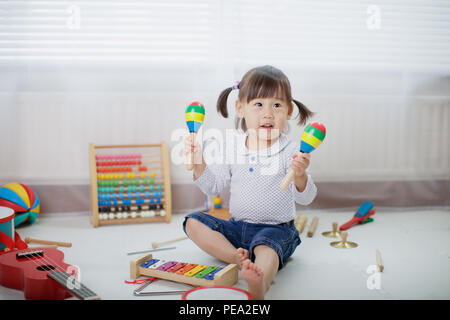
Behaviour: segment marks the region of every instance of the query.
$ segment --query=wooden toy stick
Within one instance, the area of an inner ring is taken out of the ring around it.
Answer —
[[[316,216],[315,216],[312,221],[309,229],[307,233],[308,238],[309,237],[312,237],[316,229],[318,221],[318,217]]]
[[[297,229],[300,232],[298,233],[302,233],[307,221],[307,216],[304,214],[300,214],[302,215],[299,215],[294,224]]]
[[[34,243],[48,245],[54,245],[64,247],[71,247],[72,245],[73,244],[68,242],[64,242],[45,240],[37,239],[26,237],[25,240],[26,243]]]
[[[377,264],[378,266],[379,272],[382,272],[384,270],[384,266],[382,264],[381,259],[381,255],[378,249],[377,248],[376,253]]]
[[[181,237],[164,241],[160,242],[152,242],[152,248],[154,249],[162,245],[166,244],[183,240],[188,239],[188,237],[186,236],[182,236],[184,237]]]

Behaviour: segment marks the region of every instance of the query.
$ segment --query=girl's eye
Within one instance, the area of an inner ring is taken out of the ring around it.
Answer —
[[[260,107],[262,107],[262,103],[257,102],[256,104],[255,102],[255,106]]]
[[[274,105],[274,108],[278,108],[281,107],[281,104],[277,103]]]

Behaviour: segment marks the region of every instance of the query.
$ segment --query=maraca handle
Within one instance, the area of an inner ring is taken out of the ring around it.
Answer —
[[[190,152],[190,154],[188,158],[188,163],[187,161],[186,166],[187,170],[192,171],[194,166],[194,152]],[[195,132],[191,132],[191,138],[194,143],[195,141],[196,134]]]
[[[280,188],[283,190],[285,190],[293,179],[295,175],[295,173],[292,168],[289,168],[288,172],[287,173],[283,179],[280,185]],[[297,154],[297,155],[301,155],[302,152],[300,150]]]
[[[287,173],[283,179],[280,185],[280,187],[283,191],[284,190],[288,187],[290,183],[293,179],[295,174],[294,170],[291,168],[290,167]]]

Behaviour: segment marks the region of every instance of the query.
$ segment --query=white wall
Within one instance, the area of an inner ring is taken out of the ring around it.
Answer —
[[[327,139],[312,155],[311,171],[317,181],[399,180],[450,179],[449,129],[450,125],[450,22],[446,18],[450,12],[449,1],[375,1],[337,2],[279,1],[275,6],[268,1],[214,1],[194,0],[188,5],[181,1],[140,1],[136,2],[78,1],[75,10],[68,10],[71,1],[25,2],[0,2],[0,125],[0,182],[20,181],[35,184],[88,184],[88,143],[103,144],[151,143],[166,140],[171,148],[178,142],[169,140],[176,129],[185,128],[184,110],[189,101],[198,100],[206,105],[208,114],[203,128],[233,128],[234,111],[226,121],[217,114],[215,104],[221,90],[239,80],[249,68],[263,64],[271,64],[283,70],[290,78],[294,97],[317,113],[313,120],[323,122],[327,128]],[[171,165],[173,183],[190,182],[190,177],[182,165]],[[291,139],[298,140],[302,131],[291,119]],[[237,93],[232,93],[230,103],[231,109]]]
[[[152,143],[166,140],[171,148],[180,141],[170,141],[174,130],[185,128],[184,109],[190,101],[198,100],[206,104],[207,112],[204,129],[218,128],[222,130],[233,127],[234,112],[230,111],[232,119],[223,119],[215,110],[216,99],[223,88],[241,77],[243,72],[236,70],[232,77],[220,76],[213,70],[178,72],[171,77],[153,77],[151,68],[135,68],[105,72],[91,69],[64,68],[60,70],[13,70],[8,74],[2,73],[0,100],[0,181],[29,181],[35,183],[88,183],[88,143],[103,144],[119,144]],[[326,181],[448,179],[450,170],[449,128],[450,116],[449,77],[432,74],[408,74],[383,72],[351,73],[310,72],[286,70],[291,79],[294,97],[304,103],[317,113],[313,120],[323,122],[327,128],[326,140],[312,155],[311,169],[317,180]],[[171,165],[173,183],[190,181],[190,176],[182,166]],[[302,130],[291,120],[290,138],[298,140]],[[237,93],[231,93],[229,106],[231,111]],[[15,89],[4,88],[14,85]]]

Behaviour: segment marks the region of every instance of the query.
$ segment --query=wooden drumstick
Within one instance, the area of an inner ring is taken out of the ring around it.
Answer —
[[[182,236],[184,237],[181,237],[173,239],[160,242],[152,242],[152,248],[154,249],[162,245],[166,244],[183,240],[188,239],[188,237],[186,236]]]
[[[382,264],[381,259],[381,255],[378,249],[377,248],[376,253],[377,264],[378,266],[379,272],[382,272],[384,270],[384,266]]]
[[[298,233],[302,233],[307,221],[307,216],[304,214],[300,214],[302,215],[299,215],[294,224],[297,229],[300,232]]]
[[[316,217],[318,216],[314,217],[312,221],[309,229],[307,235],[308,237],[312,237],[316,229],[318,221],[318,217]]]
[[[66,242],[54,241],[37,239],[26,237],[25,240],[26,243],[34,243],[48,245],[54,245],[64,247],[71,247],[72,245],[72,243]]]

